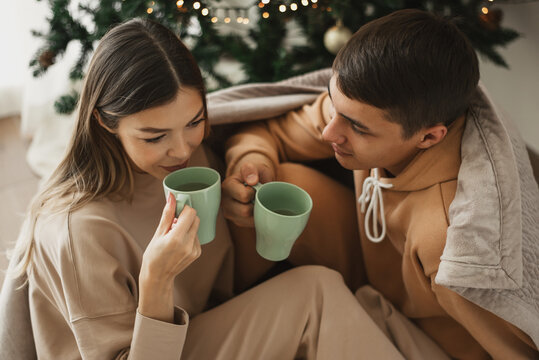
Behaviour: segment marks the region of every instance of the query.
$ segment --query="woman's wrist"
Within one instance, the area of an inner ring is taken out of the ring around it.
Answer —
[[[151,275],[141,269],[141,272],[139,276],[139,293],[138,310],[141,315],[158,320],[172,323],[174,320],[174,312],[173,293],[174,283],[173,279],[164,279],[157,277]]]

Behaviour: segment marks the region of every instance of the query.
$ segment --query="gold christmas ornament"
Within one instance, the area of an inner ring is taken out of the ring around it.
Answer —
[[[333,54],[337,54],[338,52],[346,43],[352,36],[352,32],[347,28],[343,24],[341,20],[338,20],[336,25],[328,29],[324,35],[324,40],[323,38],[324,45],[329,52]]]

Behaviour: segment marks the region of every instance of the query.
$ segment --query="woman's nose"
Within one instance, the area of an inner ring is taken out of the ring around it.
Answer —
[[[174,141],[171,142],[171,145],[167,153],[168,156],[180,159],[185,159],[189,157],[190,155],[189,147],[187,143],[183,138],[183,137],[179,135],[174,138]]]
[[[338,144],[342,144],[346,141],[346,137],[344,136],[340,125],[339,124],[339,120],[335,117],[333,117],[323,130],[322,137],[325,141]]]

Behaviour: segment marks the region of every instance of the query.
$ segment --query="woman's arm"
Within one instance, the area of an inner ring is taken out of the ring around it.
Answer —
[[[176,205],[175,198],[169,194],[160,222],[155,234],[144,253],[139,279],[139,311],[141,315],[158,320],[169,322],[173,322],[174,315],[173,292],[175,277],[201,255],[201,249],[197,234],[200,221],[193,208],[186,206],[176,220],[174,216]]]

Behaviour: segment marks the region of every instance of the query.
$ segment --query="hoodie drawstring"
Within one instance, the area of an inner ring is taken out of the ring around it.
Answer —
[[[377,243],[383,240],[386,233],[386,229],[383,200],[382,195],[382,189],[388,189],[394,186],[393,185],[380,182],[377,168],[375,167],[373,176],[367,177],[364,181],[361,195],[358,199],[358,201],[361,205],[361,212],[365,214],[365,208],[368,202],[368,207],[366,211],[365,220],[365,232],[368,239],[373,242]],[[380,209],[380,217],[382,232],[378,237],[378,206]],[[369,226],[371,216],[372,218],[372,226],[374,233],[374,237]]]

